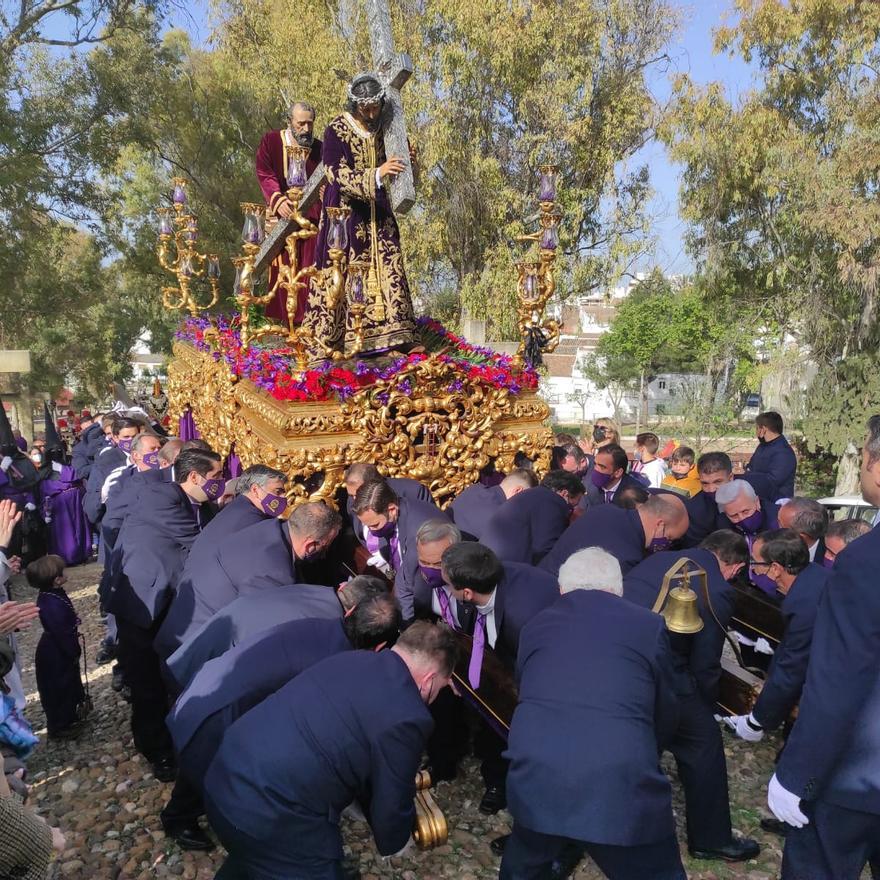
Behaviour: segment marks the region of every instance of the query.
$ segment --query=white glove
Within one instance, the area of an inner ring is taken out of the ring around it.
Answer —
[[[747,637],[741,633],[737,631],[732,631],[735,637],[739,644],[745,645],[749,647],[753,647],[756,645],[756,641]]]
[[[738,716],[730,716],[723,719],[724,723],[735,732],[738,737],[748,742],[759,742],[763,737],[764,731],[755,720],[753,714]]]
[[[13,459],[9,456],[4,456],[0,462],[0,470],[6,472],[12,463]]]
[[[763,638],[758,638],[754,646],[754,651],[764,654],[772,656],[775,652],[767,640]]]
[[[62,473],[63,471],[63,467],[60,463],[56,462],[52,462],[52,468],[54,472],[58,473]]]
[[[769,783],[767,803],[772,813],[780,820],[797,828],[802,828],[810,822],[800,809],[800,798],[783,787],[774,774]]]
[[[34,511],[37,509],[35,504],[29,502],[25,504],[25,509],[29,511]]]
[[[391,567],[384,557],[379,553],[375,553],[367,560],[367,564],[376,568],[386,574],[390,574],[392,571]]]

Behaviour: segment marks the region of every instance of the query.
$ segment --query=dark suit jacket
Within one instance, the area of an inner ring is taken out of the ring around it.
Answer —
[[[303,581],[294,555],[287,524],[277,519],[264,520],[227,534],[221,524],[221,540],[212,542],[200,556],[199,564],[188,567],[177,591],[167,629],[163,626],[160,649],[166,651],[173,648],[174,644],[183,644],[218,611],[243,594]],[[232,526],[237,522],[234,514]]]
[[[74,469],[78,479],[85,481],[90,473],[99,439],[103,444],[104,436],[100,423],[89,426],[82,434],[79,439],[73,446],[71,450],[71,465]]]
[[[536,565],[544,558],[567,527],[572,512],[562,497],[550,489],[543,486],[538,486],[526,490],[510,499],[497,509],[486,525],[480,542],[491,548],[501,560]]]
[[[432,520],[448,521],[447,515],[432,504],[401,497],[397,525],[397,534],[400,558],[400,566],[395,576],[394,587],[395,594],[400,604],[404,620],[411,620],[414,616],[414,603],[413,594],[419,570],[416,536],[419,528],[426,522]],[[380,548],[387,546],[388,542],[381,540]]]
[[[769,442],[758,445],[753,454],[747,469],[751,473],[767,475],[770,479],[775,493],[770,496],[770,500],[775,501],[780,498],[790,498],[794,496],[794,486],[797,463],[796,455],[784,435]]]
[[[695,547],[707,536],[718,529],[730,527],[729,520],[719,512],[714,493],[707,493],[702,491],[684,501],[689,517],[689,526],[682,543],[686,547]]]
[[[113,446],[102,450],[95,458],[86,485],[86,491],[83,501],[83,508],[92,525],[98,525],[104,514],[105,506],[100,496],[103,485],[107,477],[114,469],[125,463],[126,457],[125,453],[117,447]]]
[[[107,552],[112,551],[117,539],[119,531],[129,510],[136,501],[140,489],[145,485],[145,481],[136,478],[139,473],[136,466],[132,464],[124,469],[109,491],[105,505],[105,511],[101,521],[101,533]]]
[[[109,611],[133,624],[148,629],[164,614],[183,567],[188,552],[198,534],[198,527],[190,499],[177,483],[153,482],[140,493],[137,506],[126,517],[110,561],[111,572],[106,606]]]
[[[708,550],[692,548],[684,551],[659,552],[651,555],[632,569],[624,579],[624,597],[638,605],[650,609],[655,603],[666,572],[682,558],[688,558],[704,569],[708,576],[709,597],[718,622],[714,618],[706,604],[701,590],[696,590],[699,612],[704,625],[700,632],[692,635],[669,634],[673,653],[673,664],[681,680],[677,694],[682,695],[698,692],[704,700],[712,704],[718,699],[721,670],[720,661],[725,641],[724,631],[727,627],[733,612],[735,595],[732,586],[723,578],[716,557]]]
[[[604,490],[598,489],[590,480],[588,484],[585,484],[585,492],[583,506],[587,508],[607,503],[605,500],[605,494]],[[644,490],[648,488],[647,483],[639,479],[634,475],[624,474],[615,490],[615,494],[621,489],[634,485]]]
[[[880,530],[876,529],[852,542],[837,559],[826,584],[815,622],[806,681],[800,703],[798,718],[777,766],[777,777],[784,787],[805,799],[819,798],[847,808],[880,815],[880,592],[877,588],[877,573],[880,568]]]
[[[574,553],[587,547],[595,546],[600,547],[618,559],[624,576],[646,556],[644,529],[637,511],[620,508],[612,504],[604,504],[589,509],[569,526],[556,543],[552,550],[538,566],[543,569],[557,575],[562,564]]]
[[[227,543],[246,528],[267,521],[268,517],[259,510],[246,498],[240,496],[235,498],[220,511],[203,530],[192,547],[169,610],[155,641],[157,652],[165,659],[183,643],[186,634],[192,632],[196,615],[196,601],[193,585],[194,581],[201,582],[202,574],[207,571],[216,571],[218,555]],[[201,621],[210,618],[210,614]]]
[[[307,669],[234,723],[229,729],[207,775],[205,789],[209,811],[214,808],[264,847],[279,838],[288,841],[286,847],[302,855],[336,859],[343,857],[342,842],[337,823],[339,814],[356,796],[364,804],[379,852],[384,855],[395,853],[409,840],[414,818],[415,774],[434,723],[403,660],[391,650],[379,652],[349,651],[325,659]]]
[[[452,501],[447,511],[467,540],[480,540],[490,519],[498,509],[507,499],[500,485],[489,487],[479,483],[468,487]]]
[[[670,783],[659,765],[659,747],[677,725],[678,715],[669,643],[663,618],[609,593],[577,590],[566,595],[536,616],[522,631],[517,662],[520,701],[514,713],[506,755],[511,761],[507,784],[508,807],[515,820],[534,831],[598,843],[627,846],[654,843],[674,833]]]
[[[286,622],[251,636],[222,655],[210,660],[197,672],[168,715],[166,722],[179,755],[181,767],[191,781],[201,790],[205,774],[219,747],[225,732],[237,719],[307,668],[325,657],[352,649],[338,618],[323,620],[311,619]]]
[[[342,608],[333,589],[324,585],[291,584],[244,595],[228,604],[207,621],[167,658],[167,665],[173,677],[181,687],[186,686],[200,669],[210,660],[223,654],[239,643],[280,623],[313,618],[338,619],[342,616]]]
[[[786,720],[799,699],[805,681],[817,611],[830,571],[812,562],[797,577],[781,605],[784,629],[783,637],[774,654],[768,675],[753,710],[754,718],[765,728],[774,729]]]
[[[408,478],[388,478],[386,481],[400,499],[407,499],[430,505],[435,506],[430,490],[422,483],[416,480]],[[354,500],[351,496],[346,496],[346,511],[356,538],[362,545],[366,545],[365,528],[353,512]]]

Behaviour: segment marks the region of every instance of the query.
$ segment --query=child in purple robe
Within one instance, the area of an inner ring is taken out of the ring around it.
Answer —
[[[29,564],[25,573],[29,584],[40,591],[36,601],[43,630],[36,651],[35,667],[39,695],[46,716],[49,738],[74,738],[80,731],[80,707],[85,703],[85,693],[81,678],[79,665],[81,653],[80,645],[79,620],[73,605],[62,585],[67,581],[63,559],[56,555],[47,555]]]

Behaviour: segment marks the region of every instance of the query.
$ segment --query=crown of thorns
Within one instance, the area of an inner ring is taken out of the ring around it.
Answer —
[[[366,73],[356,76],[352,81],[348,90],[348,97],[356,106],[366,106],[382,102],[385,98],[385,88],[378,76],[372,73]],[[378,90],[375,94],[369,95],[358,95],[354,92],[357,87],[367,83],[375,84]]]

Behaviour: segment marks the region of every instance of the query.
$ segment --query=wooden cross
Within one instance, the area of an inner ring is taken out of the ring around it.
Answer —
[[[390,193],[392,210],[399,215],[406,214],[415,203],[415,188],[400,90],[412,75],[413,69],[410,57],[404,53],[395,54],[388,0],[365,0],[374,68],[383,80],[386,90],[386,119],[383,132],[386,156],[400,158],[404,163],[404,170],[392,180]],[[279,218],[265,239],[255,259],[254,274],[264,272],[284,248],[287,237],[299,228],[295,220]],[[300,203],[300,212],[304,214],[319,196],[320,187],[327,181],[323,163],[317,166],[304,187]]]

